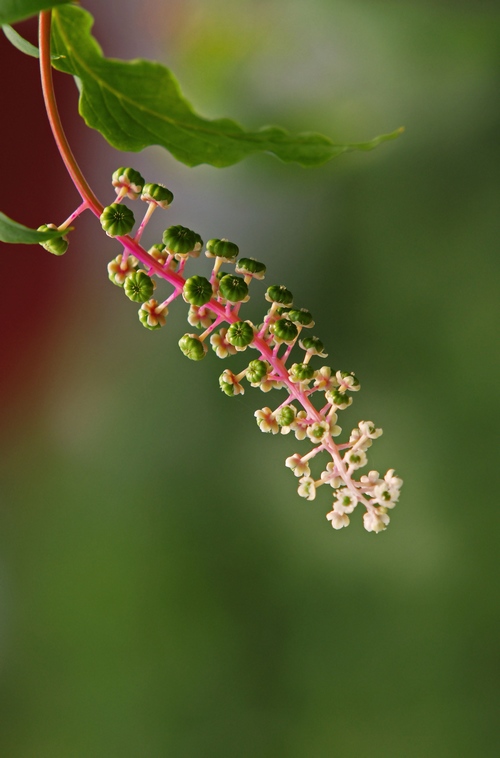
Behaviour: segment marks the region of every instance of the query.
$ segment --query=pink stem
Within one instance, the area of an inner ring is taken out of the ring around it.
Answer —
[[[62,126],[57,107],[52,78],[50,51],[51,10],[40,12],[39,37],[40,66],[43,96],[49,121],[57,147],[68,172],[77,190],[89,209],[99,218],[102,213],[103,207],[86,180],[72,152]],[[273,351],[263,336],[276,308],[271,307],[271,313],[264,319],[264,325],[251,344],[272,365],[274,372],[286,386],[290,396],[295,398],[303,407],[308,417],[316,421],[322,421],[323,417],[310,401],[303,389],[291,382],[285,365],[278,357],[276,347]],[[176,290],[174,297],[180,294],[185,282],[182,272],[186,261],[182,261],[178,272],[167,270],[152,257],[138,242],[127,235],[115,237],[126,250],[157,275],[171,283]],[[362,500],[367,508],[373,509],[373,505],[360,493],[361,485],[350,478],[338,448],[333,441],[330,434],[322,443],[324,449],[328,450],[346,486],[358,500]],[[214,299],[205,305],[222,320],[232,324],[240,319]]]
[[[87,202],[85,199],[80,205],[58,228],[58,230],[62,230],[67,228],[72,222],[76,218],[85,210],[89,207]]]

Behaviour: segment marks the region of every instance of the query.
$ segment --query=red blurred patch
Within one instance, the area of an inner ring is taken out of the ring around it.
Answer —
[[[0,129],[1,161],[0,184],[0,210],[17,221],[35,229],[42,223],[61,223],[81,202],[65,170],[54,143],[46,116],[41,92],[38,60],[23,54],[14,48],[0,31],[1,108]],[[22,397],[25,404],[30,396],[36,401],[36,394],[29,385],[40,379],[40,372],[50,369],[51,345],[61,324],[60,313],[76,289],[78,263],[72,253],[71,243],[67,255],[59,259],[37,246],[11,245],[0,243],[3,285],[0,301],[0,334],[1,356],[0,385],[0,411],[4,420],[6,412]],[[54,72],[56,90],[62,120],[70,140],[81,139],[86,128],[77,113],[78,96],[73,78]],[[21,34],[35,43],[37,31],[36,19],[15,26]]]

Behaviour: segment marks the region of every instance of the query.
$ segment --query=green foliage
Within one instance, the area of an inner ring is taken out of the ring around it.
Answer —
[[[41,11],[63,4],[68,0],[1,0],[0,7],[0,24],[10,24],[37,14]]]
[[[9,218],[4,214],[0,212],[0,241],[5,243],[24,244],[35,244],[44,242],[49,240],[53,240],[63,236],[68,230],[59,231],[55,230],[49,230],[41,232],[31,229],[16,222]]]
[[[266,127],[254,132],[248,132],[231,119],[207,120],[196,114],[181,93],[179,85],[170,71],[160,64],[140,59],[128,62],[106,58],[90,32],[93,22],[92,16],[81,8],[68,5],[53,10],[53,52],[60,57],[54,64],[56,68],[77,77],[80,90],[80,112],[88,126],[98,130],[112,146],[124,151],[139,151],[150,145],[159,145],[165,148],[178,160],[190,166],[206,163],[219,167],[229,166],[257,152],[269,152],[286,162],[296,162],[304,166],[319,165],[342,153],[352,150],[370,150],[382,142],[400,135],[400,130],[360,144],[335,144],[325,136],[310,132],[293,135],[278,127]]]
[[[12,45],[22,52],[30,56],[37,58],[39,57],[39,49],[33,45],[21,36],[18,32],[8,25],[3,25],[2,29],[5,35]]]

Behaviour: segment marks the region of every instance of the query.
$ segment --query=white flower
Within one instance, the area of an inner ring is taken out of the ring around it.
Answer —
[[[385,530],[390,521],[389,515],[385,512],[385,508],[370,508],[363,516],[364,527],[367,531],[376,533]]]
[[[320,390],[325,391],[338,387],[339,384],[336,378],[331,376],[331,368],[327,366],[324,366],[315,372],[315,382],[314,387]]]
[[[273,389],[280,389],[283,387],[283,383],[280,381],[264,378],[261,382],[257,384],[253,384],[252,386],[259,386],[263,392],[268,392]]]
[[[381,436],[384,431],[380,428],[376,428],[372,421],[360,421],[358,426],[362,434],[371,439],[375,439]]]
[[[334,509],[340,513],[352,513],[356,506],[358,501],[356,497],[346,488],[342,488],[337,494],[336,498],[338,498],[334,502]]]
[[[198,307],[192,304],[189,309],[188,320],[189,324],[195,327],[202,327],[206,329],[213,323],[215,316],[211,311],[206,309],[205,306]],[[211,335],[215,337],[219,335]]]
[[[336,424],[338,418],[336,413],[332,411],[329,413],[327,418],[329,423],[330,429],[330,433],[333,438],[340,435],[342,431],[341,427]]]
[[[367,457],[365,452],[358,449],[347,451],[344,457],[344,460],[348,465],[351,469],[355,470],[364,466],[367,464]]]
[[[362,433],[358,428],[352,430],[349,440],[349,443],[358,450],[366,451],[372,444],[372,440],[364,435]]]
[[[299,411],[295,419],[290,426],[293,431],[294,431],[296,439],[300,441],[306,437],[308,424],[307,419],[307,415],[305,411]]]
[[[340,512],[334,509],[325,516],[330,521],[333,528],[337,530],[348,526],[350,522],[349,518],[346,513]]]
[[[400,489],[403,484],[403,480],[398,477],[394,476],[394,468],[387,471],[384,477],[384,479],[388,486],[392,488]]]
[[[120,286],[123,284],[127,276],[134,272],[138,265],[138,261],[134,256],[130,255],[124,261],[121,253],[116,258],[111,261],[107,266],[108,275],[114,283]]]
[[[166,317],[168,314],[168,306],[160,304],[154,299],[151,299],[141,305],[141,310],[148,313],[147,319],[147,323],[150,327],[154,327],[158,325],[164,326],[166,322]]]
[[[213,349],[218,357],[222,359],[227,357],[229,354],[233,355],[236,353],[236,349],[227,341],[225,336],[228,330],[223,328],[218,332],[220,333],[215,333],[210,336],[210,341]]]
[[[326,470],[322,472],[320,478],[324,483],[328,483],[332,488],[337,489],[341,485],[342,481],[341,477],[339,475],[334,463],[330,461],[327,465]]]
[[[257,423],[263,432],[271,432],[276,435],[279,431],[279,426],[270,408],[266,407],[261,410],[255,411],[254,415],[257,419]]]
[[[308,426],[306,432],[307,435],[311,441],[316,443],[321,441],[329,431],[329,424],[325,422],[315,422]]]
[[[314,480],[309,476],[303,476],[299,481],[298,494],[302,497],[310,501],[314,500],[316,496],[316,489]]]
[[[384,481],[374,487],[372,495],[374,499],[378,504],[387,508],[393,508],[396,504],[399,498],[400,490],[399,492],[399,487],[390,486]]]
[[[240,394],[244,394],[245,391],[243,386],[239,383],[236,376],[233,372],[228,369],[225,369],[221,377],[221,380],[228,384],[233,386],[233,394],[236,395]]]
[[[371,488],[375,485],[380,484],[382,481],[379,476],[379,472],[374,470],[373,470],[368,473],[368,475],[361,476],[360,481],[363,484],[365,488]]]
[[[289,467],[297,477],[305,475],[306,476],[310,476],[310,469],[308,463],[303,461],[299,454],[295,454],[287,458],[285,462],[286,467]]]
[[[336,371],[336,378],[338,382],[340,392],[344,393],[348,390],[353,391],[357,391],[360,389],[360,385],[356,377],[352,374],[342,375],[346,372]]]

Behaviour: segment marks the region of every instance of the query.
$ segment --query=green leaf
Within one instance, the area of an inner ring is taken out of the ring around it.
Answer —
[[[0,212],[0,241],[6,243],[35,244],[60,237],[67,233],[68,229],[60,231],[39,232],[24,226],[12,220],[4,214]]]
[[[254,132],[245,131],[240,125],[229,119],[207,120],[196,114],[183,96],[177,82],[169,70],[160,64],[139,59],[128,62],[105,58],[98,44],[90,32],[93,22],[91,15],[79,8],[68,5],[53,11],[53,52],[63,57],[54,64],[56,68],[78,78],[80,89],[80,112],[88,126],[98,130],[112,146],[124,151],[139,151],[150,145],[161,145],[180,161],[190,166],[206,163],[219,167],[229,166],[256,152],[269,152],[286,162],[296,162],[305,166],[319,165],[342,153],[352,150],[370,150],[382,142],[397,137],[402,130],[378,137],[368,142],[353,144],[336,144],[326,137],[315,133],[293,135],[278,127],[266,127]]]
[[[39,56],[39,49],[26,40],[16,31],[10,25],[3,25],[2,29],[5,35],[12,45],[22,52],[33,57],[38,58]]]
[[[32,57],[39,58],[39,49],[28,41],[9,25],[3,25],[2,29],[5,35],[12,45],[22,52]],[[56,60],[59,56],[51,55],[52,60]]]
[[[37,14],[41,11],[69,2],[67,0],[0,0],[0,25],[10,24]]]

